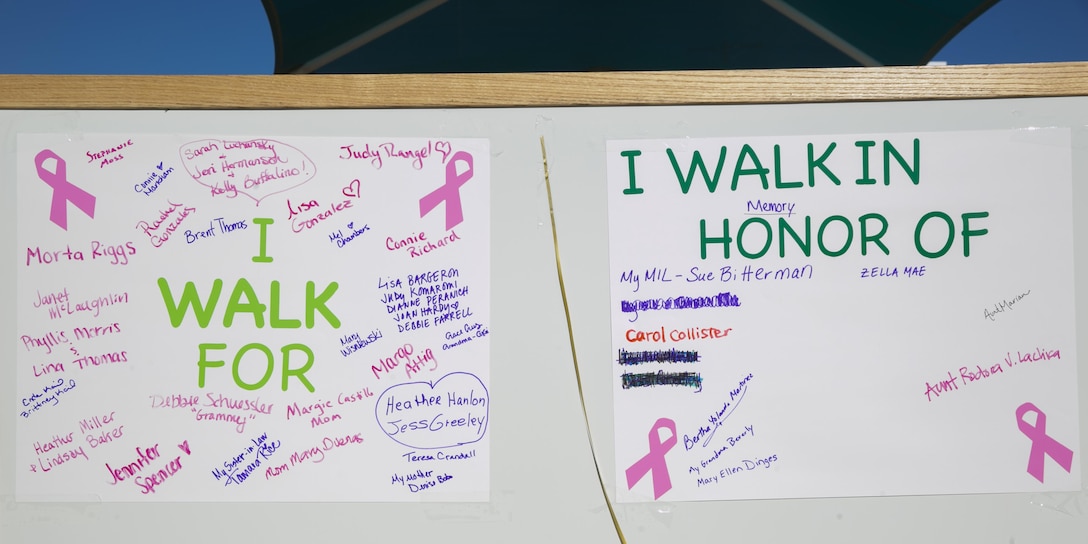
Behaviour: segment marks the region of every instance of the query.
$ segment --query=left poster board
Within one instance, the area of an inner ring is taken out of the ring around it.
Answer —
[[[490,156],[488,139],[312,137],[242,134],[39,134],[19,134],[16,144],[17,258],[16,500],[189,501],[489,501]]]

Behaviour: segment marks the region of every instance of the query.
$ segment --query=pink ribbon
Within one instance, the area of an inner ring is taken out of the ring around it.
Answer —
[[[446,201],[446,229],[449,230],[463,221],[463,215],[459,190],[473,175],[473,156],[465,151],[458,151],[446,165],[445,184],[420,199],[420,217],[423,217],[437,206],[442,201]],[[456,163],[459,159],[466,162],[468,167],[463,173],[457,174]]]
[[[93,219],[96,200],[94,196],[67,181],[66,162],[51,150],[45,149],[38,153],[35,158],[36,167],[39,178],[53,189],[50,214],[50,220],[67,231],[67,203],[71,202],[80,210]],[[50,172],[44,168],[45,161],[51,158],[56,162],[55,172]]]
[[[673,448],[677,442],[676,426],[673,420],[665,418],[659,418],[655,423],[648,434],[649,444],[649,452],[628,468],[625,472],[629,489],[633,488],[648,472],[652,472],[652,480],[655,500],[671,489],[672,485],[664,455]],[[672,435],[662,443],[659,432],[662,428],[670,430]]]
[[[1046,434],[1046,415],[1032,403],[1024,403],[1016,409],[1017,423],[1020,431],[1031,440],[1032,444],[1029,456],[1027,471],[1040,482],[1044,482],[1044,473],[1045,457],[1048,456],[1055,460],[1067,473],[1071,471],[1074,452],[1053,438]],[[1034,426],[1024,420],[1024,416],[1033,411],[1036,415],[1036,421]]]

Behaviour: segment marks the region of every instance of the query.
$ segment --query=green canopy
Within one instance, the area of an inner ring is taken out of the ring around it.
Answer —
[[[275,73],[397,73],[735,69],[907,65],[924,65],[958,32],[997,1],[993,0],[718,0],[627,1],[557,0],[534,2],[522,0],[263,0],[271,25],[276,51]]]

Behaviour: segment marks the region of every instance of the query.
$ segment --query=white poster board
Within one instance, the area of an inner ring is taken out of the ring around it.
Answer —
[[[87,134],[75,140],[56,134],[22,134],[17,149],[18,241],[17,359],[16,490],[22,500],[183,501],[487,501],[489,496],[490,160],[486,139],[240,137],[219,135]]]
[[[1060,491],[1080,490],[1078,395],[1073,286],[1071,150],[1069,129],[1039,129],[1027,140],[1010,130],[610,141],[607,146],[613,371],[618,501],[624,502]]]

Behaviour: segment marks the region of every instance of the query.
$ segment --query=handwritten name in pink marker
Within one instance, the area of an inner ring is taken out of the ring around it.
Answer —
[[[125,158],[119,151],[132,146],[134,141],[130,138],[125,141],[121,142],[115,146],[97,151],[93,153],[89,151],[85,153],[88,158],[88,163],[92,163],[96,161],[100,161],[99,168],[103,168],[107,165],[121,160]]]
[[[212,195],[234,198],[240,195],[250,198],[257,205],[270,196],[293,189],[313,179],[317,171],[312,160],[298,148],[280,141],[262,138],[242,141],[234,140],[207,139],[186,143],[179,150],[179,157],[183,166],[194,181],[211,190]]]
[[[159,211],[159,218],[150,222],[143,220],[139,221],[135,228],[147,235],[154,247],[159,248],[168,241],[173,233],[178,230],[184,220],[196,211],[196,207],[188,207],[183,204],[176,204],[168,200],[169,207]]]
[[[436,154],[441,155],[441,162],[445,164],[452,151],[452,146],[450,142],[445,140],[428,140],[425,145],[414,146],[406,146],[399,142],[388,141],[372,147],[370,143],[365,143],[361,145],[351,144],[340,146],[341,151],[339,158],[343,160],[368,160],[375,169],[382,169],[385,158],[408,160],[414,170],[422,170],[426,160]]]
[[[1003,361],[1005,364],[1004,368],[999,362],[985,366],[979,363],[972,366],[961,366],[958,370],[958,375],[954,375],[950,370],[946,374],[948,379],[942,378],[934,382],[926,381],[924,394],[928,402],[932,402],[943,394],[947,394],[965,387],[970,383],[989,379],[1005,372],[1006,368],[1013,368],[1023,363],[1050,361],[1052,359],[1061,360],[1061,350],[1038,347],[1032,351],[1018,352],[1015,357],[1008,351]]]

